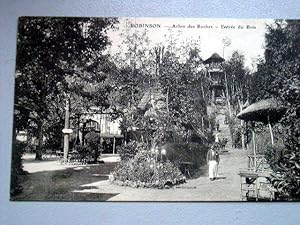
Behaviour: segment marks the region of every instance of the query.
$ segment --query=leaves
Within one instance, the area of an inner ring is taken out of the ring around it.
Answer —
[[[109,92],[108,84],[104,82],[108,73],[113,66],[107,57],[102,54],[109,42],[106,32],[109,26],[117,21],[112,18],[91,18],[49,17],[21,17],[19,20],[17,44],[17,54],[16,75],[15,104],[20,107],[20,115],[15,117],[17,130],[26,129],[30,133],[37,137],[38,129],[42,130],[44,136],[53,143],[61,141],[61,130],[64,125],[64,112],[66,93],[70,95],[72,109],[71,114],[77,113],[83,108],[92,105],[107,108],[109,104],[107,100]],[[37,124],[43,124],[43,126],[37,126]]]
[[[300,102],[300,94],[299,96],[300,87],[300,25],[299,21],[288,20],[286,21],[277,21],[268,27],[268,31],[266,34],[266,40],[265,61],[260,63],[257,73],[254,75],[254,79],[258,79],[253,83],[258,86],[253,91],[254,99],[262,98],[275,97],[285,103],[287,110],[280,122],[282,126],[282,138],[284,142],[284,146],[276,150],[278,156],[269,158],[269,163],[273,165],[273,169],[280,174],[280,182],[274,182],[275,186],[282,191],[282,196],[287,195],[293,198],[299,198],[299,194],[300,184],[299,180],[300,170],[300,118],[298,113]],[[258,83],[261,79],[261,84]]]

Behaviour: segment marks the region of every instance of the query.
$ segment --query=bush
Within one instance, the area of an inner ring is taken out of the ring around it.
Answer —
[[[94,162],[97,162],[98,157],[100,156],[101,151],[99,144],[100,146],[100,138],[99,134],[93,131],[91,132],[89,132],[85,137],[86,143],[86,147],[87,157],[92,158]]]
[[[81,145],[75,145],[74,149],[76,153],[77,151],[78,155],[79,158],[78,159],[82,161],[90,161],[90,160],[92,157],[90,153],[87,148],[87,146]]]
[[[269,145],[266,147],[265,156],[266,159],[271,168],[274,172],[278,172],[280,170],[280,166],[279,163],[282,157],[282,153],[285,145],[279,144],[272,145],[274,146]]]
[[[151,188],[167,188],[171,186],[185,182],[185,178],[177,167],[176,167],[170,162],[163,163],[155,161],[153,155],[147,150],[142,150],[136,154],[134,158],[125,161],[121,161],[114,171],[110,176],[110,181],[115,184],[134,187]]]
[[[117,152],[119,153],[121,160],[128,160],[132,158],[136,155],[139,150],[144,149],[147,147],[143,144],[135,141],[132,141],[126,144],[122,144],[121,146],[117,146]]]
[[[192,175],[196,173],[200,167],[204,165],[206,162],[206,157],[208,149],[208,147],[202,144],[194,143],[171,143],[164,146],[166,150],[167,154],[167,159],[171,161],[173,164],[179,168],[184,172],[182,167],[181,164],[183,162],[189,162],[193,163],[193,165],[190,171]]]
[[[277,190],[278,194],[281,199],[300,199],[300,152],[296,152],[296,153],[292,150],[281,144],[278,144],[273,146],[269,146],[266,151],[265,156],[267,160],[275,174],[272,180],[272,183]]]
[[[76,145],[75,144],[74,149],[77,154],[74,155],[75,159],[88,162],[97,162],[98,158],[103,150],[102,146],[100,144],[100,139],[99,134],[95,133],[97,132],[91,131],[93,132],[89,132],[85,137],[86,142],[85,145]]]

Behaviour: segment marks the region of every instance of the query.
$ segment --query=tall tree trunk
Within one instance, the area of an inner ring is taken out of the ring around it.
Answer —
[[[167,89],[166,100],[166,102],[167,114],[169,120],[169,86]]]
[[[245,150],[245,136],[243,130],[244,132],[244,120],[240,120],[242,121],[240,122],[242,130],[241,131],[241,135],[242,149]],[[240,100],[238,97],[238,103],[240,111],[242,111],[242,105]]]
[[[40,120],[38,123],[38,146],[37,146],[35,159],[38,160],[42,160],[42,156],[43,140],[43,120]]]
[[[225,73],[224,71],[225,79],[225,84],[226,94],[227,106],[228,104],[229,117],[232,118],[231,106],[229,96],[228,84],[226,71]]]
[[[201,90],[203,99],[205,103],[205,105],[207,100],[205,95],[202,79],[201,81],[201,85],[200,83],[201,87]]]

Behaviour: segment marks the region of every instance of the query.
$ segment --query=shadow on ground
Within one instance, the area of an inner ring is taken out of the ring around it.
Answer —
[[[89,165],[79,166],[72,168],[68,168],[64,170],[50,171],[31,173],[27,175],[22,175],[20,178],[22,182],[23,192],[17,195],[11,197],[11,201],[105,201],[118,194],[112,193],[84,193],[72,192],[75,190],[82,189],[81,185],[95,182],[108,179],[108,174],[113,170],[117,163],[104,163],[106,164],[93,165]],[[92,186],[87,188],[93,188]]]
[[[206,164],[202,166],[192,175],[192,177],[188,179],[196,179],[200,177],[207,176],[208,176],[208,165]]]

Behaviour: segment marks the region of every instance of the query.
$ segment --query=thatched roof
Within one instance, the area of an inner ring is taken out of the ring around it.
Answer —
[[[212,54],[208,59],[207,59],[202,63],[207,64],[208,64],[212,62],[222,62],[226,61],[217,53]]]
[[[254,103],[250,105],[239,113],[237,116],[237,118],[248,121],[258,121],[266,123],[268,122],[268,116],[271,123],[278,121],[283,115],[286,109],[285,108],[281,102],[273,98],[269,98],[269,99],[262,100],[258,102]]]

